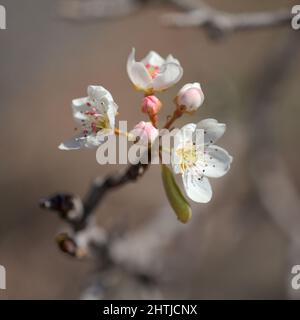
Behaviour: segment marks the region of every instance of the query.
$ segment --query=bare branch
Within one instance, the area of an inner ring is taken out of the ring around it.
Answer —
[[[130,14],[135,11],[140,7],[141,1],[133,0],[84,0],[63,0],[59,3],[59,7],[58,9],[61,16],[65,18],[77,20],[81,20],[97,18],[109,18],[121,16]]]
[[[168,1],[175,5],[179,8],[183,10],[188,11],[195,10],[203,7],[206,6],[204,2],[200,0],[170,0]]]
[[[242,13],[234,14],[220,11],[209,6],[202,2],[201,1],[201,6],[197,9],[192,10],[185,13],[171,13],[163,16],[163,21],[167,26],[184,27],[201,27],[205,29],[210,36],[222,36],[235,31],[251,29],[255,29],[269,27],[278,26],[290,23],[291,19],[291,14],[290,10],[284,9],[268,12],[246,13]]]
[[[122,186],[130,182],[133,182],[142,177],[149,166],[148,164],[142,164],[140,163],[136,165],[131,165],[123,172],[116,173],[110,175],[104,179],[100,178],[96,179],[93,185],[85,198],[84,203],[84,211],[83,220],[86,220],[103,198],[106,193],[111,190]]]
[[[57,211],[62,218],[70,224],[73,230],[77,232],[85,228],[91,215],[107,193],[130,182],[134,182],[144,174],[148,167],[148,164],[143,164],[139,163],[135,165],[131,165],[124,171],[112,174],[103,179],[102,177],[97,178],[91,186],[83,202],[78,196],[61,193],[53,195],[48,198],[42,199],[40,201],[40,207],[47,209]]]

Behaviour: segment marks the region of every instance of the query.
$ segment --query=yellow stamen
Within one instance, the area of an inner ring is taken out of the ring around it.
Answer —
[[[196,164],[199,155],[196,148],[193,144],[188,144],[183,147],[176,150],[176,154],[180,157],[181,163],[180,161],[180,166],[183,173],[186,169],[187,169],[194,166]]]

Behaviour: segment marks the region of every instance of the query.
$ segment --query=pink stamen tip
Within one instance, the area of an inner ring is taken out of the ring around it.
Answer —
[[[95,115],[96,112],[94,111],[86,111],[85,114],[87,115],[91,115],[91,116]]]
[[[94,123],[91,123],[91,127],[93,132],[96,132],[97,130],[97,128],[96,123],[92,122]]]

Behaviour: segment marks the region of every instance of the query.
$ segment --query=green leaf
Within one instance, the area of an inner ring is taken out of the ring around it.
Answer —
[[[162,173],[162,178],[165,191],[168,199],[178,219],[183,223],[187,223],[190,219],[192,215],[192,211],[190,206],[188,202],[185,198],[177,184],[174,177],[172,172],[169,168],[169,167],[163,164],[161,165]]]

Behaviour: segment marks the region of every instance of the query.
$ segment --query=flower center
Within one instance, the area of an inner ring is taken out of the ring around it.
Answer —
[[[95,108],[92,108],[91,111],[87,111],[84,113],[87,119],[83,120],[82,121],[82,125],[84,137],[85,136],[89,135],[88,134],[100,132],[98,131],[109,128],[109,120],[106,114],[101,114],[97,113]]]
[[[191,143],[187,143],[182,147],[177,149],[176,152],[177,156],[180,158],[179,163],[182,173],[188,169],[199,166],[204,167],[208,166],[206,158],[205,157],[206,153],[205,149],[201,149],[201,147],[197,147],[195,143],[189,142]],[[205,169],[203,169],[203,172],[205,172]]]
[[[199,156],[199,152],[197,151],[196,146],[192,144],[188,144],[183,147],[176,150],[176,154],[180,157],[180,166],[183,173],[186,169],[187,169],[195,165],[197,161]]]
[[[145,66],[147,69],[152,79],[154,79],[157,75],[159,73],[160,69],[158,66],[155,66],[150,64],[146,64]]]

